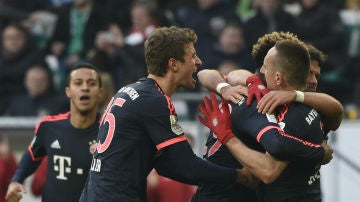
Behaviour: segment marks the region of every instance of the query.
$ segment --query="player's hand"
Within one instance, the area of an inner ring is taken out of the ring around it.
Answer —
[[[255,189],[259,184],[260,182],[260,180],[253,175],[246,167],[241,168],[243,169],[236,169],[237,175],[237,183],[239,183],[247,187]]]
[[[199,115],[198,117],[201,123],[208,127],[215,134],[222,144],[224,144],[235,135],[232,132],[232,126],[230,113],[228,103],[224,100],[223,99],[220,105],[221,109],[220,111],[219,106],[219,105],[217,101],[216,96],[214,93],[210,93],[210,99],[206,96],[204,97],[203,102],[202,104],[199,104],[199,109],[203,115]]]
[[[250,106],[253,99],[253,97],[255,97],[258,103],[260,101],[261,97],[268,93],[269,91],[265,86],[262,80],[259,76],[254,75],[249,77],[248,77],[246,81],[246,84],[248,88],[248,99],[246,103],[249,107]]]
[[[321,144],[325,151],[324,156],[322,160],[321,164],[324,165],[328,163],[332,160],[333,156],[333,150],[326,142],[326,140],[325,140],[321,143],[323,144]]]
[[[293,91],[271,91],[264,95],[258,103],[257,108],[258,108],[258,112],[264,114],[269,113],[267,114],[272,114],[273,112],[278,106],[294,102],[296,97],[296,93]]]
[[[16,202],[21,201],[19,200],[23,197],[22,194],[25,193],[26,193],[24,186],[20,183],[16,182],[11,182],[9,185],[5,198],[8,202]]]
[[[248,90],[246,87],[239,85],[237,86],[231,86],[225,87],[221,89],[221,95],[224,100],[234,102],[232,103],[236,104],[243,100],[244,99],[243,95],[247,96],[248,94]]]

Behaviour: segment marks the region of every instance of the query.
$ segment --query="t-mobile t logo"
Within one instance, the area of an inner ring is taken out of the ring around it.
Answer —
[[[58,172],[58,175],[55,177],[58,179],[65,180],[69,179],[65,176],[65,173],[71,173],[71,157],[61,156],[58,155],[54,155],[53,160],[54,166],[54,170]]]

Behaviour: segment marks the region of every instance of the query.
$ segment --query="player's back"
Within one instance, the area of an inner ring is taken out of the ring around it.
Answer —
[[[261,184],[259,193],[269,202],[294,201],[310,202],[321,201],[320,184],[320,175],[319,171],[320,167],[311,162],[298,160],[299,159],[293,159],[288,165],[287,167],[273,183],[267,185]],[[295,103],[283,107],[281,111],[278,115],[279,126],[284,130],[284,132],[300,139],[316,144],[320,144],[323,140],[323,132],[321,128],[321,123],[320,114],[310,107],[299,103]]]
[[[88,182],[86,186],[81,200],[86,201],[146,201],[146,177],[153,167],[157,145],[171,137],[168,135],[173,134],[170,127],[165,133],[159,121],[169,122],[169,111],[173,110],[175,114],[175,109],[171,109],[173,106],[157,85],[152,79],[145,79],[135,83],[131,84],[120,89],[114,96],[105,112],[99,131],[97,150],[94,155]]]

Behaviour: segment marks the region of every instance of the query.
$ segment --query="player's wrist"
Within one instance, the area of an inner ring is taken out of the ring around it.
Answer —
[[[221,92],[222,88],[230,86],[231,85],[225,82],[223,82],[219,83],[216,87],[216,91],[220,96],[221,94]]]
[[[228,143],[231,139],[235,137],[234,133],[231,131],[227,131],[229,132],[225,132],[225,134],[221,140],[221,143],[224,145]]]
[[[303,103],[304,101],[304,96],[305,98],[304,92],[295,90],[294,91],[296,94],[295,101],[298,102]]]

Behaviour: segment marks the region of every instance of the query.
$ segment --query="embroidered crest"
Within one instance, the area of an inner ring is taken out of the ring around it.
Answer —
[[[179,124],[178,125],[178,120],[176,115],[170,115],[170,122],[172,131],[177,135],[179,135],[183,134],[183,130]]]

